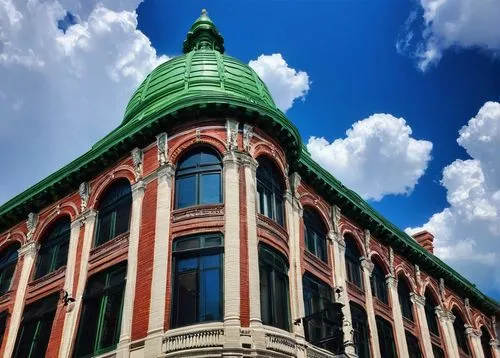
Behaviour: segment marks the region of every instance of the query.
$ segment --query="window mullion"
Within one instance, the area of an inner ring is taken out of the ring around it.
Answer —
[[[103,294],[100,299],[100,305],[99,310],[98,321],[94,346],[94,353],[99,351],[101,348],[101,336],[103,328],[103,324],[107,302],[108,296],[107,294]]]
[[[41,320],[39,319],[38,318],[35,331],[30,343],[30,350],[28,356],[28,357],[32,357],[33,352],[37,341],[40,329],[41,324]]]

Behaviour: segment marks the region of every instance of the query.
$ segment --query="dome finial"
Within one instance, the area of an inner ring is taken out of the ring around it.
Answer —
[[[215,50],[224,53],[224,40],[212,21],[209,17],[206,9],[202,9],[200,17],[194,22],[189,31],[183,45],[183,52],[186,53],[197,50]]]

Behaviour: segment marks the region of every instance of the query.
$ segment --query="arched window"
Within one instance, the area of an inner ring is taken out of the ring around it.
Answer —
[[[40,248],[38,254],[34,279],[37,279],[46,275],[47,274],[52,272],[65,265],[67,261],[70,232],[70,221],[69,217],[64,217],[55,222],[47,233],[42,239]]]
[[[95,243],[95,247],[109,241],[119,235],[128,231],[130,222],[131,206],[132,201],[131,188],[129,182],[125,180],[120,180],[107,189],[100,200],[99,210]]]
[[[433,295],[429,294],[429,292],[426,292],[425,297],[425,310],[426,318],[428,326],[430,332],[437,336],[439,336],[439,330],[437,318],[436,313],[436,306],[438,306],[437,302],[434,299]]]
[[[304,220],[304,227],[305,243],[308,251],[312,253],[319,258],[325,262],[327,262],[326,237],[327,233],[324,224],[318,214],[313,210],[309,208],[305,208],[303,216]]]
[[[406,340],[409,356],[409,358],[422,358],[422,354],[420,348],[418,339],[408,331],[405,331]]]
[[[258,166],[256,174],[257,180],[257,187],[259,203],[258,210],[259,208],[259,213],[268,217],[275,221],[283,227],[284,221],[284,207],[283,196],[284,188],[282,183],[278,176],[279,170],[273,162],[266,158],[260,157],[258,160]]]
[[[74,357],[86,357],[95,356],[110,350],[114,348],[118,342],[121,328],[121,322],[127,265],[124,263],[120,263],[90,277],[87,283],[82,301],[81,315],[80,320],[74,354]]]
[[[490,344],[491,337],[487,329],[483,326],[482,328],[481,326],[481,343],[485,358],[493,358],[492,352],[492,348]]]
[[[52,294],[26,306],[24,310],[22,320],[19,329],[12,357],[17,358],[32,358],[45,357],[50,338],[50,336],[59,298],[59,294]]]
[[[173,267],[174,271],[173,286],[172,327],[178,327],[198,323],[212,321],[221,321],[223,317],[223,241],[220,234],[205,234],[207,235],[192,236],[176,239],[173,244]]]
[[[385,304],[388,304],[388,300],[387,287],[385,281],[385,273],[383,269],[378,262],[375,260],[373,260],[374,266],[371,277],[371,283],[372,295],[378,299]]]
[[[1,252],[0,253],[0,295],[5,294],[10,288],[11,283],[17,262],[18,256],[18,250],[20,245],[16,243],[11,245]]]
[[[398,279],[398,283],[397,288],[399,301],[403,317],[407,318],[408,320],[413,321],[413,305],[410,298],[410,289],[408,284],[404,276],[400,275]]]
[[[289,266],[286,258],[274,249],[265,245],[260,244],[259,247],[259,266],[260,288],[261,314],[263,323],[272,326],[286,330],[290,330],[289,295],[289,291],[288,272]]]
[[[350,306],[352,322],[352,327],[354,331],[354,341],[356,349],[357,356],[360,358],[369,358],[370,354],[369,333],[367,317],[366,313],[362,307],[350,301]]]
[[[181,158],[177,166],[176,177],[175,206],[177,209],[191,206],[200,205],[217,204],[222,202],[222,186],[221,182],[222,172],[222,162],[216,151],[206,147],[199,147],[190,151]]]
[[[363,288],[361,277],[361,268],[360,259],[361,255],[353,239],[349,237],[345,238],[346,248],[345,257],[347,276],[347,280],[355,285],[360,288]]]
[[[386,358],[397,358],[397,354],[395,345],[395,341],[392,327],[391,323],[379,316],[376,316],[376,321],[381,357]]]
[[[469,354],[469,350],[467,342],[467,338],[465,334],[465,324],[462,317],[461,313],[459,312],[455,309],[454,310],[453,308],[452,313],[455,317],[455,319],[453,323],[453,326],[458,346],[461,351],[466,354]]]

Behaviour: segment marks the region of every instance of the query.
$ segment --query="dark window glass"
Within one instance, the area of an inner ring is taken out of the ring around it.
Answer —
[[[26,358],[44,357],[48,346],[53,321],[57,307],[59,296],[55,294],[39,300],[27,306],[24,311],[14,350],[13,357]]]
[[[218,235],[205,235],[179,239],[174,242],[174,284],[173,295],[174,299],[172,311],[172,327],[178,327],[202,322],[222,320],[223,311],[223,253],[222,238]]]
[[[377,315],[376,319],[381,357],[388,358],[397,358],[397,353],[395,345],[395,342],[393,334],[392,326],[389,322],[378,316]]]
[[[426,318],[428,326],[430,332],[438,336],[439,336],[439,331],[437,318],[435,310],[437,305],[437,304],[432,295],[426,293],[425,298],[425,310]]]
[[[261,315],[264,324],[274,326],[286,330],[290,330],[289,305],[288,266],[286,259],[280,254],[273,249],[263,245],[259,245],[259,270],[261,293],[260,291],[261,309]]]
[[[406,340],[408,349],[409,357],[410,358],[422,358],[422,354],[421,353],[418,339],[407,331],[405,331]]]
[[[485,358],[493,358],[492,353],[492,349],[490,343],[491,337],[489,333],[485,327],[483,326],[481,329],[481,343]]]
[[[356,352],[359,358],[370,358],[369,332],[368,323],[366,313],[360,306],[350,302],[351,315],[352,319],[352,325],[354,332],[354,341],[356,349]]]
[[[258,209],[259,213],[268,217],[275,221],[282,226],[284,225],[284,209],[283,194],[284,190],[282,182],[279,179],[279,169],[269,160],[262,157],[258,159],[258,166],[256,175],[257,179],[257,189],[259,201]]]
[[[15,269],[17,263],[18,255],[18,250],[20,245],[16,243],[11,245],[4,250],[0,254],[0,295],[5,294],[10,288],[12,279]]]
[[[388,305],[388,300],[387,287],[385,281],[385,273],[380,265],[374,260],[374,267],[372,273],[371,279],[371,283],[372,295],[377,298],[384,303]]]
[[[39,278],[47,274],[56,270],[67,263],[67,258],[70,233],[70,219],[66,217],[56,222],[44,238],[42,238],[41,245],[38,255],[35,273],[35,279]]]
[[[401,275],[398,280],[398,286],[397,288],[399,301],[403,317],[413,321],[413,305],[410,298],[410,289],[405,278]]]
[[[316,212],[308,208],[304,209],[304,231],[305,243],[308,251],[312,253],[323,261],[327,262],[326,240],[326,229],[322,221]]]
[[[454,330],[457,342],[459,349],[463,351],[465,354],[469,354],[469,351],[467,343],[467,339],[465,333],[465,324],[460,313],[455,310],[451,311],[455,317],[455,319],[453,323]]]
[[[444,352],[441,348],[434,345],[433,344],[432,348],[434,356],[434,358],[445,358],[445,356]]]
[[[5,334],[7,322],[7,318],[8,314],[7,311],[4,311],[0,313],[0,346],[2,345],[3,339]]]
[[[109,241],[117,236],[126,232],[129,230],[132,198],[130,185],[128,181],[124,180],[120,180],[111,186],[103,195],[100,201],[95,244],[97,246]]]
[[[222,164],[220,159],[214,151],[208,148],[203,147],[191,151],[181,158],[179,162],[176,174],[176,196],[175,204],[176,208],[183,208],[196,205],[216,204],[222,202],[221,178],[222,176]]]
[[[355,285],[360,288],[363,288],[361,276],[361,268],[360,259],[361,255],[353,239],[347,238],[345,241],[346,245],[346,249],[345,256],[347,276],[347,280]]]
[[[126,264],[121,263],[94,275],[88,280],[83,299],[82,312],[78,332],[78,336],[74,353],[74,357],[82,357],[93,356],[114,349],[119,340],[125,283],[126,269]]]

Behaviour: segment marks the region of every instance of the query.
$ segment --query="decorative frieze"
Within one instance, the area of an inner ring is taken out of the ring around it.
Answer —
[[[224,204],[219,205],[208,206],[200,207],[195,207],[177,210],[172,213],[172,222],[175,223],[182,221],[193,219],[198,219],[210,217],[210,218],[217,217],[224,217]]]
[[[296,356],[296,349],[297,349],[295,340],[293,338],[273,333],[267,333],[265,338],[266,344],[266,348],[270,350],[289,355]]]
[[[198,348],[207,348],[222,347],[224,343],[224,329],[220,328],[215,329],[201,329],[194,331],[165,337],[164,341],[166,353],[182,350],[186,350]]]

